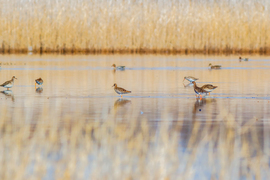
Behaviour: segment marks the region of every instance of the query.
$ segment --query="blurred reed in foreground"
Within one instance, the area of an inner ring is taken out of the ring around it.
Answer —
[[[218,1],[190,0],[185,0],[181,1],[175,0],[147,0],[143,1],[139,0],[93,0],[89,1],[85,0],[49,0],[45,1],[41,0],[12,0],[8,1],[1,1],[0,12],[0,49],[2,53],[31,52],[37,53],[48,52],[75,53],[79,52],[92,53],[114,53],[118,52],[131,53],[238,53],[250,52],[270,53],[270,1],[266,0],[243,0],[239,1],[223,0]]]
[[[151,122],[144,118],[124,119],[121,122],[114,118],[117,110],[110,112],[106,120],[100,121],[87,121],[77,115],[52,119],[47,116],[48,112],[45,108],[38,121],[34,119],[36,123],[27,123],[23,117],[27,116],[22,112],[15,109],[10,115],[5,109],[1,109],[0,126],[0,161],[1,165],[0,176],[2,180],[9,179],[104,179],[197,179],[198,176],[202,179],[240,179],[252,177],[256,179],[263,179],[270,176],[269,158],[270,154],[269,139],[269,127],[256,126],[256,119],[243,122],[234,120],[233,116],[222,110],[216,119],[224,119],[218,122],[211,119],[207,122],[203,121],[174,121],[171,115],[164,111],[163,116],[164,122]]]

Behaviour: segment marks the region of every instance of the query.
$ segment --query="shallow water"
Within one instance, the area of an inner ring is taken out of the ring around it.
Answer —
[[[71,179],[85,179],[89,177],[108,179],[112,173],[112,179],[138,178],[147,179],[174,179],[178,177],[189,179],[238,179],[258,178],[265,179],[269,174],[270,159],[269,155],[270,145],[270,102],[269,82],[270,78],[270,58],[266,56],[250,56],[250,60],[239,62],[237,56],[171,56],[149,55],[79,55],[70,56],[56,55],[1,55],[0,83],[10,79],[14,75],[18,78],[10,91],[2,92],[6,89],[1,87],[0,102],[1,110],[1,126],[3,130],[9,127],[11,134],[7,129],[0,132],[7,139],[0,144],[4,152],[0,158],[1,163],[7,164],[7,157],[16,157],[1,173],[3,179],[13,178],[12,169],[12,164],[22,163],[22,177],[41,177],[45,179],[59,179],[65,171],[69,171]],[[219,86],[210,95],[200,99],[196,98],[192,86],[188,85],[188,81],[183,81],[183,76],[193,76],[199,78],[197,82],[198,86],[208,83]],[[112,85],[115,84],[133,92],[121,98],[114,91]],[[126,66],[126,71],[115,71],[110,67],[113,63]],[[45,83],[36,90],[34,80],[41,76]],[[222,70],[209,70],[207,64],[222,64]],[[43,168],[43,174],[33,170],[33,163],[42,164],[46,167],[36,165],[38,170]],[[21,162],[28,152],[32,154],[28,163]],[[21,146],[14,142],[29,141],[27,146]],[[47,137],[48,133],[61,135],[56,135],[51,139]],[[72,161],[68,158],[70,154],[77,160]],[[71,146],[69,142],[75,141],[76,146]],[[8,150],[18,148],[18,152]],[[87,149],[86,143],[92,144]],[[58,142],[56,149],[54,140]],[[256,160],[256,166],[252,164]],[[151,174],[152,170],[157,174]],[[85,138],[89,135],[90,139]]]

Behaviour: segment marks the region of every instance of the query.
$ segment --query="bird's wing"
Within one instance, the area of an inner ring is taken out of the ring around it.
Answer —
[[[128,91],[123,88],[119,87],[116,88],[123,93],[130,93],[132,91]]]
[[[5,86],[11,83],[9,82],[11,81],[6,81],[6,82],[0,85],[1,86]]]

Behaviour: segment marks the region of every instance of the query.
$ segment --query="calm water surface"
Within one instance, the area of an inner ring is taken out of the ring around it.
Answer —
[[[10,92],[1,87],[0,104],[2,111],[1,123],[5,129],[8,123],[14,134],[8,134],[6,130],[0,133],[8,139],[1,143],[3,152],[0,161],[6,165],[1,174],[4,179],[12,178],[12,165],[22,161],[25,156],[18,153],[21,152],[34,154],[22,169],[23,177],[40,177],[44,179],[60,179],[67,170],[71,179],[86,179],[90,176],[94,179],[124,179],[128,178],[157,179],[210,179],[267,179],[270,168],[270,112],[270,57],[264,56],[251,56],[248,62],[239,62],[237,56],[183,56],[139,55],[82,55],[78,56],[48,55],[5,55],[1,57],[0,84],[14,76],[18,77]],[[195,98],[193,88],[188,81],[183,81],[183,76],[193,76],[199,78],[197,82],[198,86],[208,83],[219,86],[210,95],[200,100]],[[15,128],[25,128],[24,132],[29,133],[29,145],[20,147],[18,152],[9,152],[8,149],[19,148],[11,142],[22,135]],[[51,139],[46,139],[48,132],[61,132],[61,126],[67,129],[68,134],[54,137],[59,140],[57,148],[51,145]],[[133,92],[121,98],[115,93],[111,85],[115,84]],[[76,141],[76,148],[60,141],[70,142],[72,138],[78,136],[71,133],[75,127],[79,128],[78,132],[82,137]],[[42,159],[45,167],[42,173],[32,168],[38,167],[37,156]],[[126,66],[126,71],[115,71],[110,67],[113,63]],[[110,130],[101,130],[102,128],[115,130],[120,129],[122,133],[115,135],[116,140],[109,139],[112,135]],[[208,70],[208,63],[223,65],[221,70]],[[35,79],[41,77],[44,81],[44,85],[35,90]],[[70,154],[77,158],[74,162],[77,166],[71,167],[64,165],[73,162],[67,158]],[[90,136],[91,150],[85,151],[85,147],[86,135]],[[19,156],[7,165],[7,157],[15,155]],[[34,140],[37,136],[46,144]],[[87,125],[91,126],[91,131],[87,131]],[[79,153],[86,156],[79,159]],[[40,134],[34,129],[40,129]],[[128,137],[127,133],[133,134]],[[150,174],[154,171],[159,173]],[[10,137],[12,141],[8,143]]]

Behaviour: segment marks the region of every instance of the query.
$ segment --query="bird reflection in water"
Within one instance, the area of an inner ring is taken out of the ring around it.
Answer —
[[[119,98],[119,99],[116,100],[114,104],[114,108],[120,107],[124,107],[126,105],[131,103],[131,100]]]
[[[42,87],[38,87],[37,89],[36,87],[36,93],[42,93],[43,92],[43,88]]]
[[[194,114],[198,112],[199,111],[201,111],[204,105],[205,106],[207,104],[216,103],[216,99],[208,98],[204,98],[200,99],[196,99],[194,106],[193,112]]]
[[[12,91],[13,90],[4,90],[6,91],[2,91],[0,92],[6,96],[6,97],[11,98],[14,103],[15,97],[14,99],[14,95]]]

